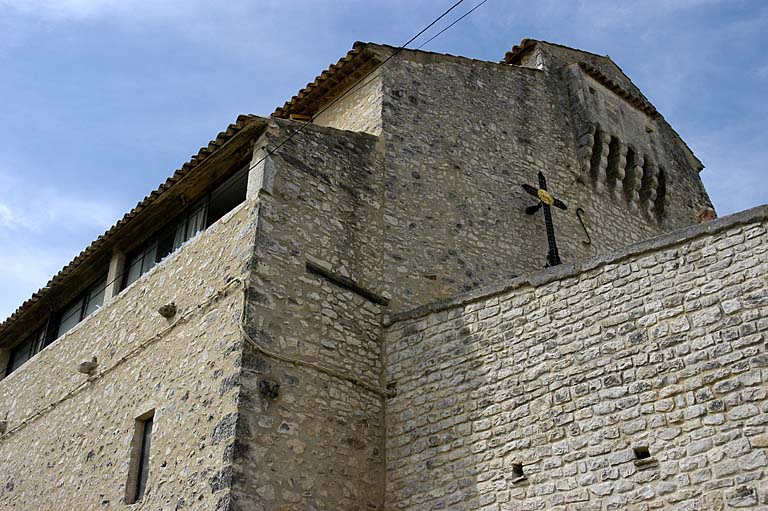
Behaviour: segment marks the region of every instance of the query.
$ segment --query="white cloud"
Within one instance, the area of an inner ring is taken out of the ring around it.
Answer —
[[[105,229],[117,220],[120,212],[109,199],[86,194],[92,190],[84,189],[64,192],[30,182],[22,182],[12,177],[7,173],[0,172],[0,187],[6,192],[0,205],[0,233],[11,231],[24,231],[26,235],[32,235],[55,229],[58,232],[76,232],[84,230]]]
[[[0,321],[4,320],[25,300],[44,285],[52,276],[60,270],[67,261],[62,261],[62,253],[46,249],[50,248],[43,245],[29,244],[24,240],[7,237],[0,234],[0,242],[4,248],[0,253],[0,281],[2,285],[2,293],[0,293]]]
[[[42,286],[92,240],[117,220],[120,214],[117,207],[106,197],[86,195],[95,191],[84,186],[80,191],[58,190],[37,184],[32,179],[21,179],[22,172],[13,175],[6,169],[19,167],[6,164],[0,166],[0,188],[3,192],[0,207],[0,279],[3,288],[0,294],[0,321],[6,317],[25,299]]]
[[[79,20],[107,15],[120,14],[142,17],[148,15],[167,14],[175,11],[181,13],[186,12],[182,7],[193,7],[202,3],[191,1],[187,2],[169,1],[152,2],[144,0],[0,0],[0,7],[8,12],[19,15],[60,20],[72,19]]]
[[[0,203],[0,228],[5,227],[10,227],[14,222],[13,214],[8,206],[4,204]]]

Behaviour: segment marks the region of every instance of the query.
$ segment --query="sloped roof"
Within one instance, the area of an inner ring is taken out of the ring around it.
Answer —
[[[638,95],[628,90],[604,73],[597,67],[585,61],[579,61],[579,66],[589,75],[612,91],[617,95],[623,98],[628,102],[651,117],[661,116],[656,109],[642,94]]]
[[[368,51],[372,44],[356,41],[351,50],[336,63],[332,64],[282,106],[277,108],[271,116],[289,119],[292,114],[307,115],[312,115],[317,112],[322,102],[328,100],[328,94],[341,83],[349,79],[354,81],[365,75],[375,63],[379,62],[374,52]]]
[[[12,323],[46,296],[52,286],[58,285],[63,281],[77,268],[108,243],[120,231],[135,218],[164,195],[180,180],[195,170],[200,164],[218,151],[236,136],[248,128],[261,123],[267,123],[268,119],[253,115],[240,115],[233,124],[229,125],[226,130],[219,133],[216,137],[203,147],[167,179],[141,201],[65,266],[40,289],[24,302],[7,318],[0,325],[0,334],[4,333]]]

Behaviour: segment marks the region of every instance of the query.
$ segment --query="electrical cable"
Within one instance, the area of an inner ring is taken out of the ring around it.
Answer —
[[[433,40],[455,25],[488,1],[489,0],[483,0],[466,13],[444,28],[425,42],[420,45],[415,49],[419,50],[425,46]]]
[[[238,322],[239,328],[243,337],[250,346],[259,352],[273,359],[291,363],[295,365],[307,367],[329,375],[349,382],[364,388],[377,394],[384,398],[390,398],[396,396],[396,392],[368,382],[363,379],[324,365],[309,361],[277,353],[269,350],[253,339],[248,333],[245,328],[246,320],[245,316],[248,302],[248,289],[247,284],[243,281],[243,301],[240,318]]]
[[[260,164],[304,130],[307,125],[342,99],[372,81],[362,82],[377,70],[385,65],[406,48],[410,44],[436,24],[461,4],[465,0],[458,0],[440,15],[394,51],[386,58],[380,62],[359,79],[343,93],[335,98],[331,102],[314,114],[309,122],[303,124],[256,162],[254,166]],[[138,262],[143,265],[149,245],[144,248],[142,257],[137,259],[102,287],[94,293],[93,289],[86,292],[88,298],[84,299],[80,309],[72,312],[68,317],[59,319],[58,324],[64,323],[77,313],[83,314],[83,308],[88,306],[91,295],[98,294],[104,291],[118,280],[123,278]],[[483,0],[419,46],[416,49],[420,49],[451,28],[489,0]],[[267,352],[261,348],[264,353],[277,358],[281,356]],[[243,333],[251,343],[255,343],[243,329]],[[303,365],[316,365],[306,361]],[[385,396],[389,391],[384,388],[383,392]],[[229,183],[228,188],[236,183]],[[375,390],[381,393],[380,389]]]
[[[63,317],[59,317],[56,323],[60,324],[68,321],[77,314],[83,315],[77,322],[84,320],[89,314],[84,314],[84,309],[93,297],[103,292],[117,281],[121,279],[138,265],[143,266],[147,255],[151,249],[157,245],[156,235],[153,235],[150,239],[144,242],[144,247],[140,257],[134,257],[123,270],[116,275],[111,281],[106,281],[100,288],[88,288],[67,304],[73,305],[78,299],[81,303],[79,308],[74,310],[68,315]],[[194,208],[186,215],[181,215],[161,228],[158,232],[162,232],[166,227],[173,224],[178,228],[182,225],[186,225],[189,219],[199,208]],[[235,187],[243,184],[235,180],[229,183],[225,180],[222,184],[214,188],[208,195],[214,192],[218,194],[222,194],[229,191]],[[139,276],[144,274],[161,261],[175,252],[180,246],[175,248],[159,260],[153,262],[151,267],[144,271],[140,272]],[[47,336],[54,334],[45,333],[45,341],[46,345],[56,339],[51,339]],[[188,241],[193,238],[202,231],[202,230],[183,242]],[[207,201],[201,208],[210,206]],[[233,177],[238,173],[236,172],[229,177]],[[36,355],[42,348],[35,351]]]
[[[161,340],[179,325],[188,322],[195,311],[204,309],[211,304],[220,300],[227,296],[233,284],[243,284],[243,280],[239,278],[233,278],[203,301],[190,307],[184,312],[180,314],[169,324],[157,333],[149,336],[136,344],[111,365],[93,374],[57,399],[38,409],[19,421],[17,425],[0,434],[0,440],[4,439],[25,427],[34,420],[40,417],[63,402],[73,397],[86,388],[92,382],[100,379],[131,358],[135,356],[150,345]]]
[[[309,121],[301,125],[297,130],[293,132],[254,164],[253,166],[260,164],[289,142],[294,137],[299,134],[320,115],[326,111],[343,98],[361,87],[361,82],[396,56],[411,43],[461,4],[465,0],[459,0],[406,42],[400,46],[391,54],[387,58],[380,62],[364,75],[354,84],[342,94],[335,98],[327,105],[314,114]],[[370,82],[366,82],[364,85]]]

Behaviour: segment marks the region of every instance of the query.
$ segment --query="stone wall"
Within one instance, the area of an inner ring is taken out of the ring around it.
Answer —
[[[542,213],[528,217],[523,210],[536,201],[521,190],[520,183],[536,184],[537,171],[544,171],[553,193],[568,205],[568,210],[552,212],[562,260],[582,259],[694,223],[699,201],[709,202],[696,172],[680,180],[693,180],[702,193],[668,205],[676,212],[662,223],[638,210],[632,210],[627,202],[596,192],[592,184],[583,178],[571,115],[568,88],[558,73],[430,53],[405,51],[384,67],[383,135],[386,153],[386,209],[385,277],[389,291],[396,297],[393,308],[400,310],[544,267],[547,249]],[[670,189],[682,184],[670,182]]]
[[[193,239],[116,297],[0,382],[0,415],[8,414],[8,431],[0,437],[0,509],[219,509],[219,504],[228,502],[234,429],[237,408],[241,357],[241,338],[238,327],[243,303],[242,280],[252,250],[256,213],[255,203],[245,203]],[[131,444],[136,418],[155,409],[148,485],[144,499],[128,507],[125,502]],[[179,307],[177,315],[168,321],[158,314],[157,308],[171,301]],[[90,377],[78,372],[79,363],[98,357],[97,371]]]
[[[267,176],[259,187],[260,217],[249,290],[247,329],[253,343],[246,346],[235,461],[234,510],[338,509],[347,511],[380,509],[383,498],[383,401],[381,385],[382,361],[380,338],[381,306],[306,269],[308,262],[376,294],[380,282],[382,167],[376,137],[311,125],[263,163]],[[257,144],[267,149],[274,147],[295,129],[296,123],[278,122]],[[260,385],[279,384],[277,395],[260,392]]]
[[[382,130],[382,85],[381,70],[372,71],[353,86],[338,92],[339,99],[331,104],[336,96],[321,104],[320,110],[326,109],[314,119],[314,123],[322,126],[326,126],[344,130],[365,132],[374,135],[380,135]]]
[[[387,381],[397,386],[397,396],[387,401],[387,508],[412,511],[434,509],[499,511],[547,509],[715,510],[737,508],[765,509],[768,505],[768,342],[768,281],[768,207],[760,208],[690,228],[587,261],[529,275],[491,288],[396,316],[385,332]],[[639,461],[634,449],[648,448],[650,458]]]
[[[389,60],[396,48],[372,44],[361,45],[382,66],[349,95],[343,83],[320,104],[332,106],[314,120],[316,124],[379,135],[385,157],[383,212],[383,287],[392,298],[391,308],[401,310],[544,267],[547,250],[542,214],[527,216],[524,209],[536,201],[521,190],[520,183],[535,183],[538,171],[546,173],[551,191],[568,204],[568,211],[554,211],[555,227],[563,261],[582,259],[694,223],[700,207],[711,205],[698,175],[695,157],[619,68],[606,57],[538,41],[519,66],[404,49]]]

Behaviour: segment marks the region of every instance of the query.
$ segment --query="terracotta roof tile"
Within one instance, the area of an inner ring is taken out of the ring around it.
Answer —
[[[276,108],[272,116],[280,118],[290,118],[291,114],[310,115],[316,113],[322,100],[329,91],[349,77],[359,71],[375,58],[373,53],[366,51],[370,45],[359,41],[354,43],[353,48],[335,64],[331,64],[327,69],[322,71],[313,81],[309,83],[281,107]]]

